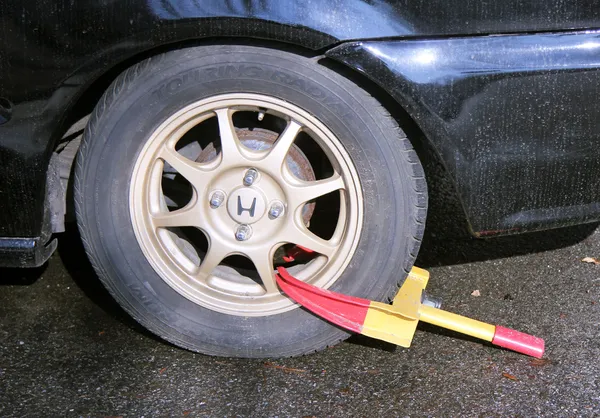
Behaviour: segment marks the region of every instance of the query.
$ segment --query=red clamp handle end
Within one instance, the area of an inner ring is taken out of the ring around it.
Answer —
[[[543,339],[511,329],[500,326],[496,326],[495,333],[492,342],[492,344],[508,349],[537,358],[542,358],[545,348],[545,343]]]

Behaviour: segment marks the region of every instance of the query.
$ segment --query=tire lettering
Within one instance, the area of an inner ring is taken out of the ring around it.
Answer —
[[[166,87],[167,93],[172,93],[179,89],[182,85],[183,83],[182,79],[178,78],[175,78],[168,82]]]
[[[240,67],[243,68],[243,71],[240,71],[242,76],[251,77],[258,77],[262,76],[262,69],[259,67]]]
[[[312,86],[306,90],[306,93],[313,97],[314,98],[320,100],[324,98],[325,97],[325,93],[321,90],[316,87]]]
[[[290,84],[289,82],[290,86],[298,87],[301,90],[305,92],[306,92],[306,88],[305,83],[303,79],[294,79]]]
[[[220,67],[219,75],[222,77],[232,77],[230,78],[236,77],[239,72],[239,69],[232,65],[226,65],[228,66],[224,66]]]
[[[213,79],[217,77],[218,69],[219,68],[212,67],[210,68],[208,68],[204,69],[204,73],[207,78],[209,78]]]
[[[303,92],[313,98],[322,102],[329,108],[334,109],[338,112],[343,112],[344,108],[339,102],[328,100],[326,92],[317,86],[309,84],[305,79],[294,77],[289,74],[280,71],[266,72],[261,67],[255,66],[248,66],[243,64],[237,65],[228,64],[215,67],[211,67],[202,69],[193,69],[166,81],[151,93],[158,99],[164,98],[166,94],[173,94],[183,87],[192,83],[199,83],[221,78],[230,78],[243,77],[262,78],[284,84],[297,89]]]
[[[286,74],[278,71],[274,71],[271,76],[271,80],[273,81],[277,81],[281,82],[285,84],[289,84],[289,79],[290,77]]]

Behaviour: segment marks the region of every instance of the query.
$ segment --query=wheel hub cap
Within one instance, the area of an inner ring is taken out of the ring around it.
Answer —
[[[263,194],[259,192],[259,190],[253,187],[241,187],[234,190],[230,195],[228,200],[227,209],[229,214],[233,220],[241,224],[251,224],[260,220],[266,212],[266,200]]]

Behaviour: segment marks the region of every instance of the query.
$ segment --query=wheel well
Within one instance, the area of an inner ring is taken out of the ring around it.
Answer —
[[[74,123],[86,115],[90,114],[104,93],[115,79],[124,71],[128,68],[150,57],[174,50],[206,45],[242,45],[255,46],[278,49],[311,58],[319,55],[321,51],[312,50],[293,44],[281,42],[251,38],[241,38],[227,37],[225,38],[206,38],[198,40],[191,40],[166,44],[143,51],[128,58],[120,62],[112,67],[95,80],[88,86],[72,107],[72,110],[68,116],[68,122],[67,127]]]
[[[428,206],[427,226],[424,239],[431,237],[444,238],[470,237],[466,213],[461,202],[453,180],[443,162],[439,154],[411,116],[405,110],[387,91],[363,74],[335,60],[326,57],[319,60],[321,64],[350,80],[377,99],[396,121],[411,142],[422,164],[427,182],[429,199]]]
[[[350,80],[366,91],[381,103],[404,131],[413,145],[423,166],[428,185],[429,201],[429,209],[426,236],[435,231],[436,236],[447,236],[468,235],[468,226],[466,216],[452,179],[437,152],[413,119],[387,91],[364,75],[334,60],[321,55],[325,50],[312,50],[288,43],[250,38],[229,38],[209,38],[164,45],[144,51],[116,64],[93,82],[78,99],[67,118],[69,127],[92,112],[97,103],[113,81],[126,69],[152,56],[177,49],[206,45],[224,44],[256,46],[277,49],[315,59],[322,65]]]

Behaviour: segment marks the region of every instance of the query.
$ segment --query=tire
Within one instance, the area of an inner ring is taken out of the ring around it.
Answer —
[[[167,283],[140,244],[132,212],[135,201],[132,181],[142,151],[153,133],[178,111],[199,100],[241,93],[268,97],[306,112],[336,136],[356,171],[358,207],[362,217],[358,225],[360,229],[347,263],[329,288],[334,291],[380,301],[391,299],[405,279],[415,260],[423,233],[427,202],[426,183],[421,165],[411,145],[394,120],[376,100],[356,85],[313,60],[280,51],[246,46],[204,46],[169,52],[146,60],[128,69],[113,82],[96,107],[87,126],[77,159],[74,184],[77,221],[86,251],[102,283],[130,315],[155,334],[181,347],[210,355],[244,357],[275,357],[300,355],[323,349],[349,337],[348,333],[320,319],[302,308],[288,307],[275,314],[239,315],[226,313],[192,300]],[[335,263],[335,256],[325,262]],[[245,296],[234,296],[235,302]]]

